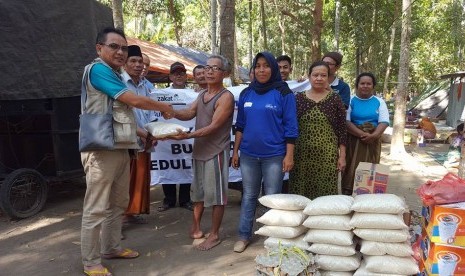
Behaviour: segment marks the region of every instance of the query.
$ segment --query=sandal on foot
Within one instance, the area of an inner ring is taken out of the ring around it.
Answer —
[[[104,254],[103,253],[102,258],[107,259],[133,259],[138,257],[139,255],[140,254],[136,251],[127,248],[113,254]]]
[[[90,269],[88,270],[84,269],[84,273],[89,276],[112,276],[112,273],[109,272],[107,268],[103,267],[100,269]]]
[[[162,205],[157,208],[158,212],[163,212],[173,207],[166,203],[163,203]]]

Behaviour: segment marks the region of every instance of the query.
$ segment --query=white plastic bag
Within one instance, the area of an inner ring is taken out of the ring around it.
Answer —
[[[326,244],[314,243],[308,247],[308,251],[309,251],[315,254],[325,255],[344,256],[351,256],[355,254],[356,252],[355,248],[355,244],[346,246],[330,244]]]
[[[330,195],[328,196],[323,196],[316,198],[308,204],[304,211],[304,214],[311,215],[343,215],[351,213],[351,207],[354,199],[350,196],[342,195]]]
[[[360,265],[360,255],[355,255],[347,257],[340,256],[322,255],[316,255],[315,259],[315,263],[323,270],[344,272],[345,271],[355,271]]]
[[[378,273],[389,273],[409,275],[415,274],[419,272],[418,266],[415,260],[411,257],[399,257],[387,255],[381,256],[369,256],[365,255],[364,258],[366,262],[366,269],[371,272]]]
[[[365,260],[363,260],[359,268],[353,275],[354,276],[409,276],[405,274],[384,274],[369,272],[366,268],[366,264]]]
[[[396,195],[392,194],[363,194],[355,196],[353,205],[351,209],[356,212],[371,213],[380,213],[399,214],[408,211],[408,207],[404,199]]]
[[[362,239],[366,240],[382,242],[404,242],[406,241],[411,237],[407,229],[396,230],[374,229],[354,229],[353,231],[355,235]]]
[[[161,122],[149,122],[151,123],[147,123],[144,127],[153,137],[158,138],[158,139],[176,135],[180,132],[179,131],[185,132],[189,132],[189,128],[187,128],[181,125],[173,123]]]
[[[309,248],[309,244],[303,240],[303,239],[305,235],[302,235],[292,239],[277,238],[271,237],[267,238],[264,242],[264,246],[269,249],[277,248],[281,245],[282,246],[290,247],[294,246],[304,250],[308,250]]]
[[[375,229],[407,229],[408,227],[403,220],[402,214],[385,214],[365,213],[361,213],[355,212],[352,217],[350,222],[350,226],[354,228]]]
[[[303,196],[294,194],[274,194],[268,195],[263,196],[258,199],[261,204],[266,207],[274,209],[287,210],[303,210],[311,200]]]
[[[351,230],[352,228],[350,225],[351,215],[319,215],[317,216],[309,216],[303,223],[304,226],[311,229],[322,229],[343,230]]]
[[[408,257],[413,255],[413,251],[411,246],[409,242],[394,243],[384,242],[378,242],[365,240],[361,240],[361,245],[360,252],[367,255],[375,255],[379,256],[384,255],[389,255],[401,257]]]
[[[255,233],[256,234],[264,236],[279,238],[288,238],[288,239],[297,237],[304,233],[307,229],[306,227],[302,226],[295,227],[279,226],[262,226],[262,227],[258,229]]]
[[[348,246],[353,244],[353,235],[354,235],[352,231],[336,230],[328,230],[314,229],[310,229],[307,233],[304,238],[305,241],[310,243],[331,244],[339,245]]]
[[[293,211],[287,210],[271,209],[259,218],[258,217],[257,222],[267,225],[282,226],[292,226],[290,227],[300,226],[307,216],[303,214],[302,210]]]

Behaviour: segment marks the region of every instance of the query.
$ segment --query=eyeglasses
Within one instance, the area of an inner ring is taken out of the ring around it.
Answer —
[[[213,66],[208,66],[208,65],[204,67],[205,72],[206,71],[208,71],[212,70],[214,72],[221,71],[225,71],[225,70],[215,65]]]
[[[109,47],[111,50],[116,51],[120,50],[120,49],[124,52],[128,52],[128,46],[118,45],[120,44],[112,43],[108,44],[100,43],[100,45],[103,45]]]

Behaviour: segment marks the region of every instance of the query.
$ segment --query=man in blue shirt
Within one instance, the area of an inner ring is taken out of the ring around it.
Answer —
[[[126,62],[128,51],[127,42],[123,31],[110,27],[104,29],[97,35],[96,50],[99,57],[85,67],[82,85],[83,92],[86,96],[85,105],[86,113],[93,114],[107,114],[110,107],[113,115],[114,148],[110,150],[94,150],[81,152],[81,159],[86,175],[86,183],[87,187],[83,205],[81,236],[81,250],[84,273],[88,275],[112,275],[101,263],[101,258],[111,259],[116,258],[135,258],[139,256],[139,252],[129,249],[123,249],[120,244],[121,236],[122,216],[128,205],[129,197],[129,150],[138,149],[136,134],[136,124],[132,108],[161,111],[166,118],[172,118],[174,113],[170,105],[158,102],[146,97],[137,95],[124,84],[121,77],[121,68]],[[81,131],[86,131],[83,127]]]

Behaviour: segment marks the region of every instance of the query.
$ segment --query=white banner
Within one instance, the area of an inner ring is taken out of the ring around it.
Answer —
[[[193,175],[192,168],[192,160],[193,138],[186,140],[171,140],[159,141],[155,149],[151,156],[151,185],[162,184],[172,184],[191,183]],[[197,97],[199,94],[190,89],[175,89],[168,88],[164,89],[153,89],[150,97],[157,101],[171,103],[174,109],[186,109]],[[226,88],[235,96],[235,107],[233,125],[237,114],[237,101],[242,90],[248,86],[245,85]],[[291,89],[297,93],[308,89],[308,80],[300,83],[294,81],[288,82]],[[241,172],[230,167],[229,172],[229,182],[236,182],[241,181]],[[176,123],[186,127],[194,129],[195,123],[195,119],[188,121],[181,121],[176,119],[166,120],[172,123]],[[160,112],[156,112],[156,118],[160,121],[165,121]],[[232,132],[231,145],[231,157],[234,141],[234,136]]]

